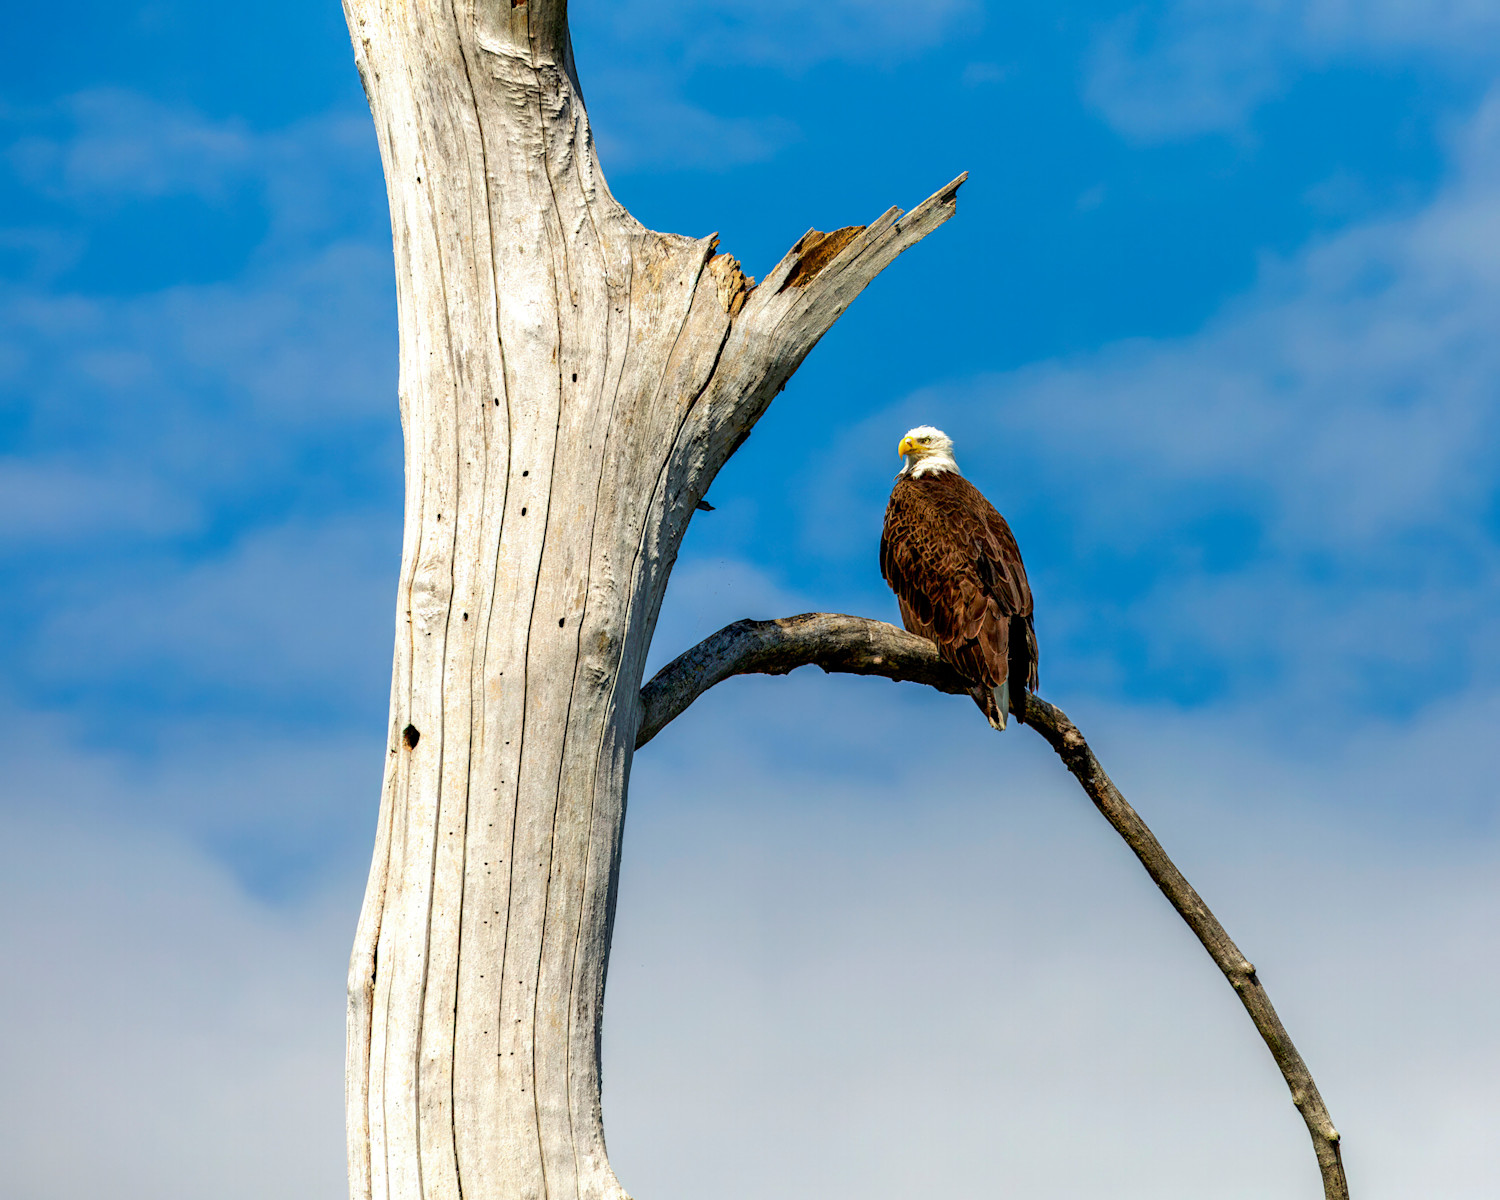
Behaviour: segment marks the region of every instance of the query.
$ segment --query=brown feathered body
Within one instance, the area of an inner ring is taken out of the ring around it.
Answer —
[[[898,598],[905,629],[934,641],[940,654],[972,688],[971,694],[994,728],[1005,728],[1007,707],[1024,722],[1024,695],[1037,687],[1037,647],[1033,624],[1033,600],[1019,549],[1007,523],[980,491],[954,469],[898,476],[887,507],[880,553],[881,573]]]

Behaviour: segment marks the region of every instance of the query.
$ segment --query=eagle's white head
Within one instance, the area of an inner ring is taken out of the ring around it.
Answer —
[[[909,430],[902,439],[897,452],[908,460],[899,475],[917,478],[923,475],[948,471],[959,472],[953,456],[953,442],[946,434],[932,426],[922,425]]]

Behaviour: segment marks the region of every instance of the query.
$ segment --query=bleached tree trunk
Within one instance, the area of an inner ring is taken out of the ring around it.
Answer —
[[[892,209],[870,226],[807,234],[757,287],[708,239],[647,231],[613,199],[600,173],[573,66],[564,0],[345,0],[345,10],[382,150],[394,232],[407,486],[388,750],[376,849],[349,975],[347,1107],[351,1196],[408,1200],[561,1200],[623,1196],[606,1157],[600,1114],[599,1032],[628,774],[640,720],[639,685],[651,633],[683,530],[714,476],[821,335],[883,266],[952,215],[959,178],[908,215]]]

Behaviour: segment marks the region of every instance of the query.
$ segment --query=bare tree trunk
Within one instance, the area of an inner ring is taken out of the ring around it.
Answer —
[[[407,493],[387,762],[375,854],[349,973],[347,1108],[351,1196],[411,1200],[621,1197],[606,1157],[600,1114],[598,1038],[628,772],[638,733],[640,676],[669,571],[692,511],[719,469],[818,339],[882,267],[953,214],[959,178],[908,215],[893,209],[870,226],[807,234],[758,287],[714,242],[647,231],[613,199],[600,173],[572,62],[564,0],[345,0],[346,17],[378,132],[391,206],[398,292]]]

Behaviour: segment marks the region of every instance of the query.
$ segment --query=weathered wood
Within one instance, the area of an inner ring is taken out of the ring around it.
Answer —
[[[739,673],[785,674],[801,666],[815,665],[827,672],[855,673],[921,683],[949,693],[967,693],[967,688],[927,640],[883,622],[845,615],[813,613],[772,621],[741,621],[726,627],[664,666],[641,691],[642,719],[637,745],[644,745],[710,687]],[[1048,742],[1199,940],[1236,992],[1281,1071],[1312,1138],[1327,1200],[1349,1200],[1338,1137],[1309,1069],[1286,1032],[1254,968],[1097,761],[1082,734],[1061,709],[1028,692],[1023,719]]]
[[[767,621],[744,620],[731,624],[678,656],[654,675],[641,691],[642,718],[636,748],[644,746],[706,690],[733,676],[744,674],[785,674],[802,666],[815,665],[827,672],[882,676],[894,680],[921,683],[947,693],[967,695],[970,689],[939,656],[933,643],[889,624],[864,618],[837,614],[814,613]]]
[[[640,719],[638,685],[667,579],[689,519],[715,475],[820,337],[881,268],[953,215],[960,177],[908,214],[893,208],[869,226],[804,236],[758,287],[708,239],[648,231],[615,201],[601,176],[574,71],[563,0],[344,0],[386,172],[395,250],[407,491],[387,757],[375,854],[350,966],[347,1075],[351,1196],[433,1200],[623,1196],[606,1159],[600,1111],[598,1037],[628,774]]]

